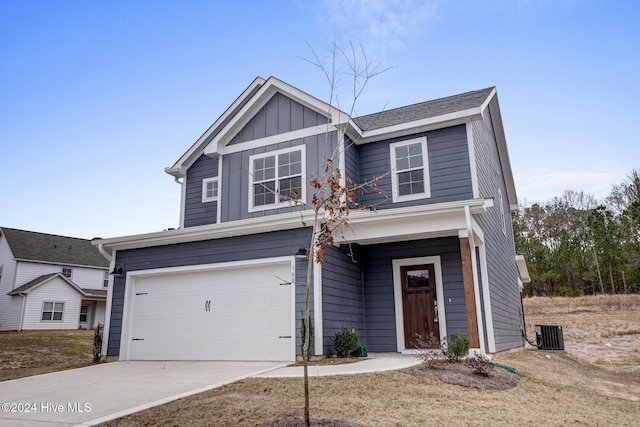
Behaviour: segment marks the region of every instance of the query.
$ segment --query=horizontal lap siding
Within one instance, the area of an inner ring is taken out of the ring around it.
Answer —
[[[202,179],[218,177],[218,160],[203,155],[187,170],[186,183],[184,227],[190,227],[208,224],[215,224],[217,221],[217,202],[202,202]]]
[[[342,328],[355,329],[359,336],[361,342],[366,342],[366,334],[364,318],[364,308],[362,279],[359,264],[354,263],[349,255],[340,249],[328,246],[322,266],[322,283],[323,331],[324,354],[330,354],[334,353],[332,342],[333,335]],[[357,248],[352,244],[353,250],[357,252]],[[356,252],[355,257],[359,257]]]
[[[471,175],[465,126],[460,125],[451,127],[373,143],[366,144],[359,146],[360,158],[359,166],[360,180],[364,181],[387,174],[378,187],[387,194],[388,200],[381,204],[379,208],[411,206],[469,199],[473,198]],[[392,204],[392,198],[391,178],[389,174],[392,170],[389,144],[424,136],[427,138],[427,147],[429,162],[431,198]],[[368,194],[360,198],[360,203],[371,204],[372,200]]]
[[[401,242],[367,246],[363,247],[363,257],[366,261],[364,266],[365,298],[365,315],[367,344],[370,351],[391,352],[397,351],[394,291],[392,260],[397,259],[432,256],[440,256],[442,265],[444,296],[444,301],[446,316],[446,323],[448,334],[457,331],[464,333],[468,333],[466,318],[459,238],[455,237],[445,237],[436,239]]]
[[[116,263],[122,266],[126,272],[170,267],[187,266],[286,256],[292,256],[297,252],[300,242],[310,241],[310,230],[306,228],[299,229],[228,238],[137,249],[116,252]],[[115,355],[119,354],[126,277],[115,277],[113,289],[110,326],[107,355]],[[303,286],[296,286],[296,303],[300,300],[298,293],[305,290]],[[296,283],[304,282],[306,277],[296,277]],[[301,271],[296,264],[296,274]]]
[[[484,120],[472,123],[480,197],[493,198],[494,206],[481,215],[475,217],[484,231],[487,257],[487,268],[494,333],[497,351],[503,350],[524,345],[522,334],[522,311],[517,268],[515,262],[515,250],[511,220],[503,175],[494,173],[501,170],[498,152],[488,110]],[[506,237],[503,231],[501,209],[504,213],[506,229]],[[498,189],[502,192],[503,204],[499,203]]]

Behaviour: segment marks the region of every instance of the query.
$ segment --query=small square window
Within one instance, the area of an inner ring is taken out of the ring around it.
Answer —
[[[62,269],[62,273],[65,277],[70,278],[72,277],[72,268],[64,267]]]
[[[109,279],[109,273],[108,271],[104,271],[103,278],[103,287],[106,288],[108,287]]]
[[[207,178],[203,180],[202,189],[202,202],[209,202],[218,200],[218,178]]]

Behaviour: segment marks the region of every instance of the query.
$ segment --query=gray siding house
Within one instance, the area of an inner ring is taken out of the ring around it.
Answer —
[[[455,331],[469,335],[473,351],[491,353],[524,345],[520,291],[527,274],[525,260],[515,253],[510,211],[518,206],[496,91],[493,87],[359,117],[353,117],[273,77],[256,79],[167,172],[182,188],[180,228],[154,233],[92,241],[111,262],[112,280],[107,299],[106,336],[103,353],[116,360],[293,360],[300,351],[300,329],[305,290],[307,258],[296,256],[300,248],[308,248],[311,236],[308,205],[314,193],[308,177],[319,176],[327,158],[334,158],[332,165],[356,183],[383,176],[379,186],[386,196],[375,199],[376,208],[352,211],[349,228],[328,248],[322,264],[314,263],[312,282],[313,353],[332,354],[331,338],[340,327],[355,328],[371,352],[413,352],[415,334],[433,334],[443,339]],[[358,202],[370,206],[372,194],[360,194]]]

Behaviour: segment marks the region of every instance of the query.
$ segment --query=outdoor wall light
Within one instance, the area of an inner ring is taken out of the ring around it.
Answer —
[[[123,268],[118,264],[117,263],[114,267],[113,271],[110,273],[108,274],[116,276],[121,276],[123,273]]]
[[[296,258],[307,258],[308,256],[308,251],[303,247],[305,246],[301,245],[300,246],[297,253],[295,255]]]

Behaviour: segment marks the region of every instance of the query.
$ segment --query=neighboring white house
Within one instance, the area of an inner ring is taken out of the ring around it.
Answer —
[[[2,227],[0,231],[0,330],[47,329],[64,329],[93,328],[100,324],[104,324],[106,298],[108,283],[108,262],[91,244],[90,240],[20,230]]]

